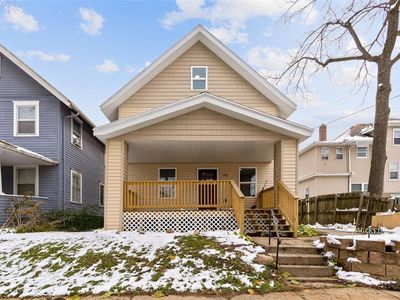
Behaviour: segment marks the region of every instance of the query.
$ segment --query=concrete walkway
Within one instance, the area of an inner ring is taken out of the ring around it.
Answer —
[[[193,295],[189,296],[176,295],[172,295],[160,298],[159,299],[168,300],[177,300],[181,299],[186,300],[260,300],[268,299],[279,300],[330,300],[336,299],[345,300],[354,300],[358,299],[367,300],[393,300],[400,299],[400,292],[389,291],[363,287],[345,287],[341,288],[331,288],[309,289],[305,289],[297,291],[288,292],[270,293],[262,295],[248,295],[250,294],[231,296],[197,296]],[[88,296],[86,297],[81,297],[80,300],[150,300],[158,299],[151,296],[113,296],[108,298],[100,296]],[[36,300],[47,300],[52,298],[36,298]],[[62,300],[67,298],[57,297],[52,299]],[[4,299],[0,298],[0,300],[13,300],[10,298]]]

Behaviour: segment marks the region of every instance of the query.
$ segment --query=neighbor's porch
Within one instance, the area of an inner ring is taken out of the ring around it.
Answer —
[[[40,195],[39,185],[40,181],[40,168],[47,166],[53,166],[59,163],[58,162],[42,155],[24,148],[12,144],[2,140],[0,140],[0,225],[2,225],[7,219],[10,212],[11,204],[11,199],[18,199],[24,197],[25,193],[31,195],[33,200],[47,203],[48,198]]]

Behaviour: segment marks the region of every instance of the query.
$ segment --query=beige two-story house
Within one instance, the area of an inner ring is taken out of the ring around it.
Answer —
[[[297,189],[298,143],[311,135],[311,129],[287,120],[297,106],[203,27],[198,26],[179,41],[100,106],[111,123],[95,128],[95,135],[106,143],[105,207],[105,228],[132,230],[164,230],[172,227],[178,230],[189,230],[195,228],[202,230],[225,229],[237,226],[243,231],[245,209],[258,206],[260,195],[264,196],[263,206],[271,208],[279,205],[293,226],[296,222],[297,203],[293,200]]]
[[[337,193],[354,192],[367,191],[371,161],[371,156],[373,137],[373,124],[359,124],[352,127],[338,137],[331,141],[327,141],[326,136],[326,125],[321,125],[319,135],[319,141],[313,143],[307,146],[299,152],[299,196],[303,197]],[[387,143],[386,150],[388,159],[386,163],[384,185],[384,191],[385,195],[393,197],[400,201],[400,120],[394,119],[390,119],[388,125]]]

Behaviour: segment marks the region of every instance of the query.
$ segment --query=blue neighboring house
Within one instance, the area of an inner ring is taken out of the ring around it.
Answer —
[[[25,193],[30,192],[34,199],[40,200],[42,210],[81,208],[88,206],[96,208],[98,212],[103,213],[104,189],[104,157],[105,145],[93,135],[94,124],[84,114],[78,107],[18,58],[0,44],[0,199],[0,225],[4,223],[7,217],[6,211],[10,204],[10,198],[20,197]]]

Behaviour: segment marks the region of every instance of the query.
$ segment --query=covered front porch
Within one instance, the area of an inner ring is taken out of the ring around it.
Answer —
[[[237,228],[244,232],[245,210],[253,207],[264,208],[281,208],[293,226],[297,225],[296,203],[298,143],[311,133],[310,129],[283,119],[233,102],[210,94],[205,93],[99,127],[95,129],[95,134],[106,142],[105,219],[105,227],[109,229],[137,230],[137,227],[127,226],[127,222],[138,223],[143,215],[148,215],[147,222],[159,223],[167,221],[160,216],[176,215],[174,221],[189,218],[188,214],[174,213],[185,211],[197,211],[196,215],[216,214],[222,211],[229,212],[234,216]],[[197,216],[193,215],[186,223],[194,223]],[[220,217],[215,215],[210,224]]]
[[[42,202],[47,206],[48,198],[40,195],[39,182],[40,184],[40,168],[57,165],[58,162],[42,155],[24,148],[15,145],[2,140],[0,140],[0,226],[6,221],[10,213],[11,205],[11,199],[16,199],[24,197],[27,194],[31,195],[33,200]]]

